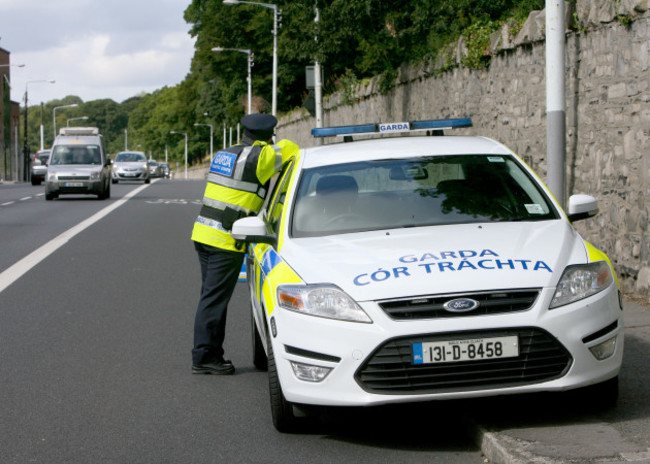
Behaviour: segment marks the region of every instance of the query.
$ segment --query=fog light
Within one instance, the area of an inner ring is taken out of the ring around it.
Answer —
[[[589,348],[593,356],[598,360],[602,360],[606,359],[610,357],[614,354],[616,343],[616,336],[590,348]]]
[[[330,368],[305,364],[291,361],[292,368],[296,377],[301,380],[311,382],[319,382],[323,380],[329,374],[332,369]]]

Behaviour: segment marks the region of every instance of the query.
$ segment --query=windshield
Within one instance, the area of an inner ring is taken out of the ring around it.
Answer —
[[[50,164],[53,165],[79,165],[83,164],[100,165],[102,164],[100,150],[98,145],[58,145],[54,147]]]
[[[46,164],[48,160],[50,154],[50,150],[46,150],[44,151],[39,151],[36,156],[36,159],[42,164]]]
[[[299,185],[292,218],[292,236],[297,237],[317,236],[359,231],[447,224],[502,221],[528,221],[556,219],[558,215],[536,184],[514,159],[507,155],[451,155],[412,159],[371,161],[308,169],[303,172]]]
[[[146,162],[146,157],[144,154],[138,153],[120,153],[115,157],[115,162]]]

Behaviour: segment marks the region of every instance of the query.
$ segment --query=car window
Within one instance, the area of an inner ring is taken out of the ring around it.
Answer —
[[[116,157],[115,162],[144,162],[146,161],[146,157],[142,154],[138,153],[119,153]]]
[[[53,148],[50,165],[76,165],[89,164],[98,165],[102,164],[100,149],[98,145],[58,145]]]
[[[280,179],[275,183],[270,196],[270,200],[266,206],[264,214],[268,224],[273,233],[278,233],[286,198],[286,193],[289,186],[289,179],[293,170],[294,161],[291,161],[284,166],[277,179]]]
[[[50,153],[49,149],[48,151],[46,151],[38,152],[37,157],[41,164],[46,164],[48,160]]]
[[[558,215],[537,185],[513,157],[506,155],[451,155],[409,159],[395,159],[353,163],[308,169],[303,172],[298,187],[291,229],[294,237],[315,236],[358,231],[460,223],[557,219]]]

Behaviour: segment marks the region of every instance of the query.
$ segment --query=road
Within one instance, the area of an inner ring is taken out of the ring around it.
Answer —
[[[202,181],[159,180],[147,186],[113,184],[111,200],[99,201],[93,197],[67,196],[46,203],[42,188],[24,184],[0,184],[0,447],[0,463],[271,463],[280,462],[331,463],[389,462],[469,464],[484,462],[465,403],[439,403],[406,407],[344,410],[305,424],[304,433],[281,435],[272,428],[266,373],[256,371],[251,361],[248,301],[244,283],[238,286],[230,310],[226,351],[237,367],[237,374],[230,377],[192,375],[190,369],[193,317],[199,289],[199,265],[189,236],[203,186]]]

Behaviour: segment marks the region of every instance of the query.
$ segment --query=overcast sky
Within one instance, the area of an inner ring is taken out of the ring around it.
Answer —
[[[11,99],[23,104],[26,86],[30,106],[71,95],[78,96],[85,102],[109,97],[119,103],[142,92],[151,92],[165,86],[174,86],[183,80],[189,71],[195,40],[188,35],[189,25],[183,20],[183,12],[192,0],[0,0],[0,48],[10,52],[10,64],[24,64],[25,68],[11,67]],[[55,80],[54,84],[28,81]]]

